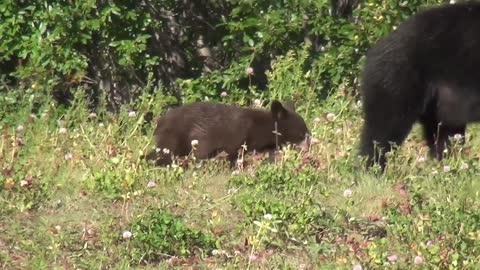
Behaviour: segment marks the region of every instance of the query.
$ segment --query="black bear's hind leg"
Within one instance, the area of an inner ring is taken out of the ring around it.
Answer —
[[[450,152],[451,144],[449,137],[454,137],[457,133],[460,137],[457,143],[464,144],[464,139],[465,135],[466,125],[448,126],[438,122],[433,117],[427,117],[423,116],[420,120],[423,127],[424,135],[426,141],[430,151],[430,156],[439,160],[442,160],[445,156],[445,149],[447,149],[447,153]]]
[[[439,133],[438,137],[436,141],[436,150],[437,158],[440,160],[446,156],[444,150],[447,149],[447,153],[446,154],[450,154],[451,150],[451,143],[450,138],[456,136],[457,134],[460,135],[457,143],[462,144],[464,143],[464,139],[465,135],[466,125],[450,126],[445,126],[440,123],[439,129]]]

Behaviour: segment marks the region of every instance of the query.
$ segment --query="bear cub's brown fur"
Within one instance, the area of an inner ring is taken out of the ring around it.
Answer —
[[[188,156],[192,150],[192,141],[196,140],[199,144],[195,146],[195,156],[200,159],[205,159],[213,157],[223,151],[227,153],[232,166],[238,157],[238,150],[246,143],[248,151],[257,150],[270,150],[277,146],[287,143],[298,144],[306,140],[309,131],[302,117],[296,113],[292,103],[284,104],[273,100],[270,111],[250,108],[243,108],[231,105],[219,104],[207,102],[199,102],[172,109],[159,119],[154,133],[156,144],[156,149],[152,151],[146,156],[146,160],[156,160],[156,164],[160,166],[169,165],[172,161],[172,156]]]

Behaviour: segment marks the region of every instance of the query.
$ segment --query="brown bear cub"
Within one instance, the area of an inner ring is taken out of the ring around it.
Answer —
[[[190,154],[194,145],[195,149],[194,153],[196,158],[203,159],[211,158],[222,152],[226,152],[232,166],[238,158],[238,150],[246,143],[247,151],[258,150],[256,151],[269,150],[286,143],[298,144],[306,141],[309,131],[302,117],[294,111],[293,104],[283,104],[273,100],[270,111],[248,108],[242,108],[237,106],[204,102],[199,102],[172,109],[159,119],[154,134],[157,148],[146,156],[146,160],[156,160],[157,166],[164,166],[172,163],[172,156],[186,156]]]

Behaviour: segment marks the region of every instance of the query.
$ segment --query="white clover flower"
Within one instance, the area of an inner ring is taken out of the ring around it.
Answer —
[[[328,121],[332,122],[336,119],[336,115],[333,113],[328,113],[326,117]]]
[[[197,142],[199,141],[195,139],[191,141],[191,145],[193,146],[197,146],[199,142]]]
[[[122,234],[123,239],[128,239],[132,237],[134,235],[129,231],[124,231]]]
[[[465,170],[469,168],[469,165],[468,164],[463,162],[460,166],[461,171],[462,170]]]
[[[155,182],[151,181],[149,183],[148,181],[147,187],[151,189],[155,188],[157,185]]]
[[[417,163],[421,163],[425,162],[425,157],[423,156],[419,156],[416,160]]]
[[[398,256],[394,254],[393,254],[389,256],[388,255],[387,260],[392,263],[393,263],[397,261],[398,260]]]
[[[418,256],[417,255],[414,259],[414,264],[416,265],[420,265],[424,263],[422,262],[424,262],[422,257]]]
[[[343,192],[343,196],[346,198],[350,198],[353,194],[353,191],[349,189],[348,189]]]
[[[64,157],[66,161],[67,160],[71,160],[73,158],[73,154],[70,152],[64,155],[66,156]]]

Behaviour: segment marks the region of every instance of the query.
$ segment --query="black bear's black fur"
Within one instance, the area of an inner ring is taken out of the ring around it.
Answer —
[[[464,135],[467,123],[480,121],[480,3],[467,3],[440,6],[418,13],[404,22],[393,32],[376,43],[367,53],[366,62],[362,75],[361,95],[363,100],[364,124],[361,139],[361,155],[366,156],[370,167],[377,161],[384,170],[386,162],[385,153],[390,151],[391,142],[400,146],[408,135],[413,125],[417,120],[423,126],[424,134],[432,156],[442,160],[445,147],[449,145],[448,137],[457,134]]]
[[[232,166],[238,157],[238,151],[245,142],[248,150],[273,150],[277,143],[280,145],[288,142],[296,144],[304,141],[309,133],[308,129],[302,117],[294,111],[293,104],[289,103],[284,106],[279,101],[273,101],[270,111],[248,108],[243,108],[231,105],[219,104],[207,102],[198,102],[173,109],[160,118],[154,132],[157,150],[152,151],[146,156],[146,160],[156,160],[156,164],[160,166],[167,165],[172,162],[171,156],[188,156],[192,150],[191,141],[198,140],[195,156],[201,159],[210,158],[223,151],[227,153]],[[167,153],[163,153],[163,149],[168,149]],[[273,133],[276,127],[277,135]]]

